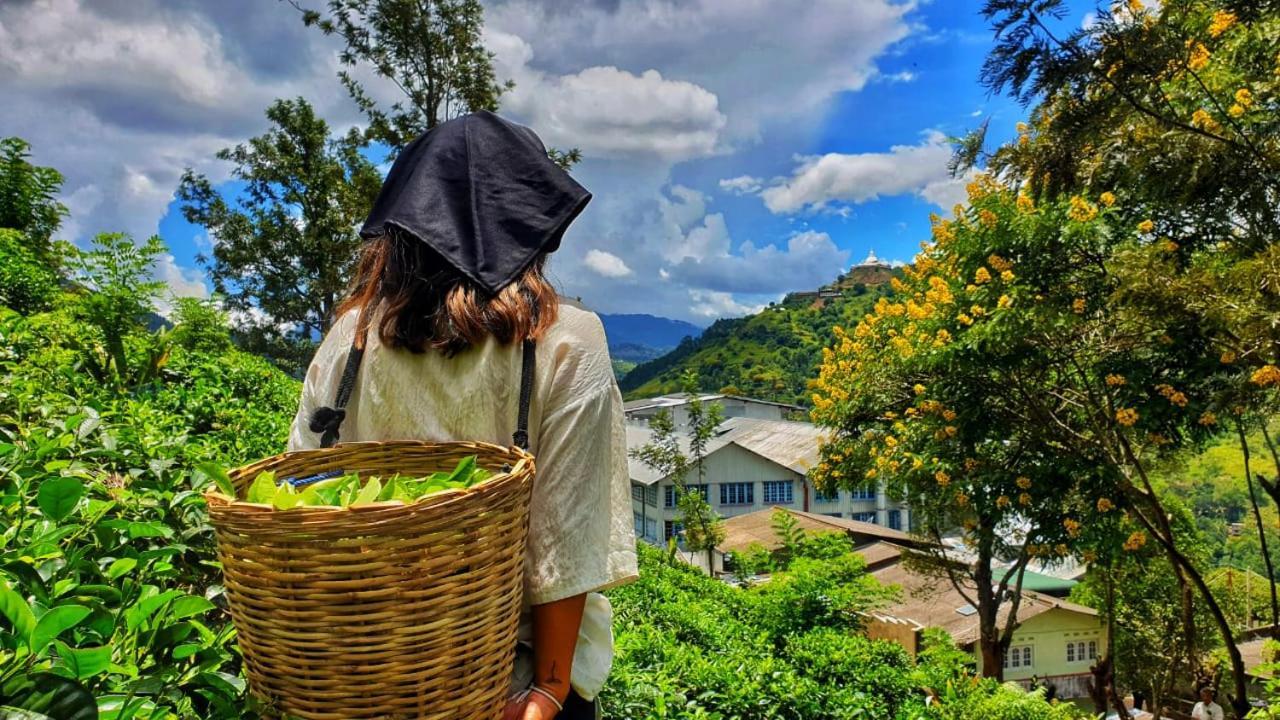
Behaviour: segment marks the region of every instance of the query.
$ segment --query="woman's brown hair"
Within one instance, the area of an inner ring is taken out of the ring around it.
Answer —
[[[543,274],[546,255],[539,256],[520,276],[492,296],[459,272],[425,243],[410,235],[392,230],[366,241],[359,257],[349,293],[338,309],[339,317],[352,310],[360,311],[360,334],[376,322],[379,339],[385,345],[417,352],[433,349],[453,355],[492,336],[503,344],[540,339],[557,318],[558,294]]]

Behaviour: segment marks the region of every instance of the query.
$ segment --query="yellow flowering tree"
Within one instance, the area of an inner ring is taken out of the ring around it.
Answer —
[[[1219,362],[1201,325],[1174,307],[1160,314],[1130,300],[1131,281],[1160,242],[1131,221],[1115,198],[1077,196],[1037,202],[984,176],[971,185],[970,207],[956,209],[954,220],[936,220],[933,236],[890,298],[828,350],[813,400],[815,420],[834,431],[817,474],[819,482],[856,484],[872,473],[920,509],[930,532],[961,526],[981,553],[984,534],[1014,520],[1028,529],[1026,555],[1068,554],[1090,546],[1073,534],[1111,513],[1124,513],[1134,529],[1112,540],[1120,552],[1135,552],[1152,543],[1167,555],[1181,586],[1186,639],[1195,639],[1193,593],[1226,637],[1231,629],[1150,476],[1151,464],[1172,450],[1200,442],[1215,430],[1203,424]],[[1013,548],[996,547],[992,557],[1006,559]]]

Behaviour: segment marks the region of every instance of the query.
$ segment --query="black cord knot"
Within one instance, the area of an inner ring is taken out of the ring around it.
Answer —
[[[334,408],[325,406],[317,408],[313,413],[309,425],[311,432],[321,433],[321,445],[328,448],[337,440],[340,426],[345,418],[346,412],[344,408]]]

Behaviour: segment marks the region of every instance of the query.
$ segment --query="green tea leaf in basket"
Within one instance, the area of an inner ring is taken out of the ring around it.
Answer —
[[[197,469],[212,480],[221,493],[233,499],[236,497],[237,493],[234,485],[225,469],[216,463],[210,462],[197,463]]]
[[[277,487],[271,500],[271,504],[277,509],[282,510],[288,510],[298,505],[300,496],[290,483],[283,483]]]
[[[351,505],[357,505],[368,504],[376,501],[382,488],[381,481],[375,477],[368,480],[365,486],[357,495]]]
[[[271,503],[276,493],[275,474],[270,471],[265,471],[258,475],[250,486],[245,498],[247,502],[254,503],[267,504]]]

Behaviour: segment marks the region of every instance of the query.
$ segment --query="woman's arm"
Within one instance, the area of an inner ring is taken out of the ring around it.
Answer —
[[[586,594],[580,594],[560,600],[532,607],[533,650],[534,658],[534,685],[552,694],[562,705],[570,693],[570,676],[572,664],[585,604]]]

